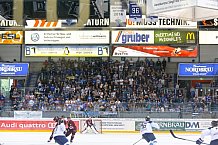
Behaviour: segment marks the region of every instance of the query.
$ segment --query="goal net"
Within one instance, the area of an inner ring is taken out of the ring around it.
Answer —
[[[95,133],[95,131],[89,127],[88,126],[86,130],[86,119],[82,119],[81,121],[80,119],[80,133],[84,133],[93,134]],[[102,120],[98,119],[92,119],[94,124],[94,128],[95,128],[97,132],[101,134],[102,132]]]

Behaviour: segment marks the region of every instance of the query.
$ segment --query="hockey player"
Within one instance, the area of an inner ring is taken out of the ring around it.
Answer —
[[[161,129],[160,128],[158,124],[151,121],[149,116],[147,116],[146,115],[145,120],[142,124],[140,129],[141,135],[142,133],[142,138],[146,140],[149,144],[150,145],[155,145],[157,143],[156,138],[153,133],[153,127],[157,129]]]
[[[201,137],[196,141],[196,145],[197,144],[199,145],[203,143],[205,136],[209,136],[209,135],[211,136],[211,140],[210,145],[218,145],[218,121],[212,121],[211,124],[212,127],[209,128],[202,131]]]
[[[75,135],[77,131],[77,128],[75,124],[71,119],[70,117],[67,117],[67,130],[66,128],[67,131],[65,135],[66,135],[67,138],[71,133],[71,137],[70,141],[72,144]]]
[[[89,128],[93,130],[95,134],[99,134],[98,133],[97,129],[96,129],[92,119],[90,116],[89,119],[87,119],[84,125],[85,125],[85,127],[83,131],[82,132],[82,133],[86,133],[88,130],[87,129]]]
[[[66,137],[64,133],[65,129],[65,126],[63,121],[57,116],[53,119],[56,123],[55,128],[54,128],[50,137],[48,141],[49,143],[53,137],[55,141],[55,142],[59,144],[60,145],[69,145],[68,139]]]
[[[65,116],[63,114],[61,117],[61,121],[63,122],[65,126],[67,125],[67,121],[65,120]]]

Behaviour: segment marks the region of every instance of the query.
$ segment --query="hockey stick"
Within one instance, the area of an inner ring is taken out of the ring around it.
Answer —
[[[134,143],[132,144],[135,145],[136,144],[144,138],[141,138],[141,139],[137,141]]]
[[[171,129],[170,131],[171,135],[175,138],[183,140],[192,142],[196,142],[196,141],[188,139],[177,137]],[[209,145],[210,144],[204,143],[201,144]]]

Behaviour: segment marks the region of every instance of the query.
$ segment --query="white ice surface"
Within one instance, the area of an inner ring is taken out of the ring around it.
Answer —
[[[75,136],[74,142],[70,144],[75,145],[132,145],[141,138],[141,134],[83,134],[77,133]],[[4,143],[4,145],[56,145],[53,139],[49,144],[47,141],[49,139],[50,133],[44,132],[40,133],[32,132],[34,133],[13,132],[0,132],[0,143]],[[195,142],[193,142],[185,141],[173,138],[170,134],[155,134],[157,139],[158,143],[157,145],[195,145]],[[183,134],[177,134],[177,136],[192,140],[197,140],[199,137],[199,135],[190,135],[192,134],[187,135]],[[135,145],[148,145],[148,143],[144,140],[142,140]],[[209,143],[210,138],[205,138],[205,142]]]

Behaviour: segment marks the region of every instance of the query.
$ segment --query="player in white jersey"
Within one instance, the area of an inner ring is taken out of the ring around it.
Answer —
[[[205,137],[210,135],[211,136],[211,140],[210,145],[218,145],[218,121],[212,121],[211,124],[212,127],[209,128],[202,131],[201,136],[196,142],[196,144],[201,145],[199,144],[203,143]]]
[[[53,137],[55,141],[55,142],[59,144],[60,145],[69,145],[68,139],[66,137],[64,133],[66,128],[64,122],[60,119],[62,118],[56,117],[53,119],[56,123],[56,125],[52,132],[52,134],[48,142],[50,142]]]
[[[153,133],[153,128],[160,129],[160,126],[158,124],[151,121],[149,116],[148,115],[145,119],[145,120],[141,125],[140,131],[142,135],[142,136],[149,144],[150,145],[155,145],[157,143],[156,138]]]

